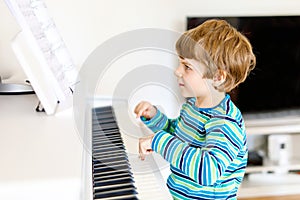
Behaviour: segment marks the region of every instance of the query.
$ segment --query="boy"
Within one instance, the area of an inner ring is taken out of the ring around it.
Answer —
[[[170,164],[171,173],[167,181],[167,185],[174,199],[236,199],[238,189],[244,176],[248,153],[244,123],[241,113],[231,100],[227,93],[244,81],[249,73],[255,66],[256,60],[250,43],[244,36],[224,20],[212,20],[207,21],[195,28],[184,33],[175,44],[180,63],[175,72],[182,95],[187,98],[180,111],[180,116],[176,119],[169,119],[155,107],[148,102],[140,102],[136,107],[134,112],[155,134],[139,139],[139,148],[140,158],[144,160],[146,154],[152,151],[157,152],[167,160]]]

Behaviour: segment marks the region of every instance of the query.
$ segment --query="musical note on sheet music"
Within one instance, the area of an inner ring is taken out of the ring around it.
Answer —
[[[73,92],[73,88],[77,82],[77,77],[78,73],[68,52],[66,46],[61,37],[53,20],[48,13],[47,8],[45,4],[42,0],[14,0],[14,6],[17,6],[22,15],[17,16],[18,21],[22,20],[23,22],[25,21],[28,27],[33,34],[42,52],[47,63],[60,85],[66,96],[68,96],[70,92],[70,88]],[[18,23],[22,26],[25,23]],[[13,3],[11,0],[7,2]]]

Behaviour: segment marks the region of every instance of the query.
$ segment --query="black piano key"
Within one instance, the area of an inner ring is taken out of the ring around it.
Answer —
[[[120,135],[120,131],[119,128],[114,127],[110,128],[105,128],[100,125],[96,124],[98,125],[94,125],[92,126],[92,130],[94,133],[93,132],[94,136],[96,134],[102,133],[100,134],[114,133]]]
[[[102,123],[101,121],[94,121],[92,124],[92,126],[93,130],[97,131],[98,130],[103,130],[108,127],[109,127],[114,130],[119,130],[118,124],[107,120],[106,121]]]
[[[122,139],[118,137],[113,137],[115,138],[95,138],[92,143],[94,145],[100,145],[100,146],[108,144],[123,144],[123,143]]]
[[[113,119],[113,122],[116,123],[116,121],[114,119],[114,114],[111,112],[100,113],[98,112],[99,113],[94,113],[94,116],[96,116],[94,119],[94,121],[99,121],[99,122],[111,120]]]
[[[97,115],[98,119],[94,119],[92,122],[95,124],[114,124],[116,128],[117,127],[118,127],[116,122],[114,118],[115,117],[109,116],[98,116]]]
[[[118,184],[125,183],[130,183],[135,182],[133,176],[130,174],[117,174],[114,176],[105,176],[98,179],[94,179],[94,185],[96,186],[100,186],[101,184],[104,185],[116,185],[114,184],[110,184],[104,183],[108,181],[108,182],[112,182],[112,181]]]
[[[112,112],[101,112],[103,113],[99,112],[92,112],[94,113],[92,114],[98,118],[94,118],[95,120],[99,119],[108,118],[114,118],[114,113]]]
[[[105,146],[106,149],[104,149],[100,147],[96,146],[97,147],[94,147],[93,151],[95,154],[98,153],[98,155],[101,155],[102,152],[102,154],[104,153],[109,155],[112,156],[116,153],[119,152],[123,152],[123,154],[126,154],[125,149],[125,147],[123,146],[114,146],[116,147]],[[101,156],[98,157],[98,159],[101,159]]]
[[[118,185],[124,183],[132,183],[134,182],[133,177],[124,177],[120,178],[110,179],[102,180],[94,181],[94,187],[96,187],[108,185]]]
[[[122,138],[113,136],[114,137],[106,137],[101,136],[93,138],[94,142],[93,140],[92,145],[96,145],[95,146],[107,143],[122,143],[123,145],[123,141]]]
[[[99,148],[114,147],[121,147],[125,148],[122,142],[116,143],[118,142],[113,143],[111,142],[107,142],[103,143],[101,142],[99,143],[94,143],[92,144],[94,148]]]
[[[128,162],[128,158],[126,154],[127,153],[121,152],[123,154],[119,154],[111,153],[113,154],[109,156],[105,156],[99,155],[100,156],[95,155],[92,160],[94,164],[105,163],[114,163],[114,162],[116,163],[121,161],[125,161]]]
[[[93,168],[95,167],[92,168],[93,173],[104,173],[113,172],[117,173],[125,171],[129,171],[132,169],[128,166],[124,165],[118,165],[114,166],[100,167]]]
[[[94,169],[98,168],[97,169],[109,167],[117,167],[123,165],[127,165],[128,167],[129,163],[129,162],[125,160],[120,160],[122,161],[110,162],[102,162],[100,161],[96,163],[93,163],[93,167]]]
[[[119,130],[119,129],[116,123],[113,123],[108,121],[104,123],[97,123],[97,122],[93,124],[93,130],[97,131],[98,130],[108,130],[112,129],[115,130]]]
[[[118,170],[114,169],[108,170],[104,172],[104,171],[95,172],[93,173],[93,177],[98,178],[109,176],[118,175],[127,174],[132,175],[132,173],[130,169],[130,166],[128,169],[122,170]]]
[[[93,131],[95,135],[100,133],[106,135],[110,133],[114,133],[119,135],[120,134],[120,130],[117,128],[113,128],[115,127],[110,128],[104,127],[106,128],[99,126],[94,126],[92,127],[92,131]]]
[[[119,135],[118,137],[110,137],[112,138],[104,137],[94,137],[92,143],[95,144],[104,144],[109,142],[112,143],[110,142],[117,143],[123,143],[122,139]]]
[[[100,116],[95,116],[99,119],[94,119],[92,120],[92,124],[114,124],[117,128],[117,123],[115,121],[113,117],[109,116],[104,116],[106,117]]]
[[[110,144],[112,145],[102,145],[104,146],[98,145],[93,145],[94,150],[97,152],[104,152],[117,150],[121,149],[121,150],[125,151],[125,146],[123,144],[119,145],[115,144]]]
[[[123,149],[121,150],[125,151],[125,146],[122,144],[115,144],[111,143],[113,144],[99,145],[93,145],[93,147],[95,151],[98,150],[103,150],[103,148],[106,149],[107,147],[107,151],[110,151],[110,148],[113,152],[114,149]]]
[[[134,184],[132,183],[121,183],[123,184],[113,185],[109,185],[94,187],[94,193],[96,192],[101,193],[99,192],[104,193],[106,192],[118,190],[119,188],[124,189],[130,189],[135,188]]]
[[[96,160],[101,161],[102,159],[106,159],[111,158],[111,159],[115,158],[119,158],[120,156],[120,159],[128,159],[128,157],[126,153],[127,152],[121,151],[117,151],[119,152],[114,152],[111,154],[95,153],[94,153],[92,158],[96,161]]]
[[[116,163],[106,164],[101,164],[93,165],[92,169],[93,169],[94,172],[98,172],[111,171],[110,169],[114,169],[115,171],[122,170],[127,168],[130,169],[129,164],[129,163],[125,161],[125,162]]]
[[[139,199],[134,195],[135,196],[126,196],[124,197],[125,196],[121,197],[120,198],[119,200],[137,200]],[[119,199],[114,198],[116,199],[113,200],[117,200]]]
[[[101,193],[109,192],[110,191],[114,191],[120,189],[136,189],[136,187],[132,184],[134,183],[123,183],[125,184],[113,185],[103,186],[95,187],[94,192]]]
[[[104,141],[115,140],[122,141],[122,138],[119,136],[114,135],[110,136],[102,135],[96,135],[98,136],[94,136],[92,139],[96,141]]]
[[[127,160],[121,159],[123,160],[116,161],[110,162],[112,161],[98,160],[94,160],[93,163],[94,168],[98,167],[102,167],[111,166],[124,164],[129,165],[129,161]]]
[[[96,114],[98,113],[94,113],[94,118],[92,120],[93,123],[108,123],[106,122],[116,123],[116,122],[112,113],[107,113],[109,112],[101,114],[100,113]]]
[[[97,153],[101,153],[108,152],[106,153],[117,151],[115,152],[121,151],[125,151],[124,145],[123,147],[118,147],[112,146],[114,147],[108,147],[104,149],[105,148],[97,148],[93,149],[93,152]]]
[[[92,139],[99,142],[110,141],[110,140],[115,141],[123,142],[122,138],[120,136],[114,135],[94,135],[96,136],[92,137]]]
[[[97,113],[92,121],[92,122],[96,124],[96,123],[100,123],[98,124],[103,123],[101,124],[109,123],[109,122],[113,124],[117,124],[114,117],[111,113],[107,113],[100,115],[99,113],[97,116]]]
[[[100,150],[93,150],[94,155],[98,155],[96,156],[95,157],[95,158],[100,159],[101,159],[101,157],[106,155],[109,156],[113,156],[117,153],[121,153],[125,154],[123,149],[118,148],[120,149],[112,151],[104,151],[104,152]]]
[[[93,163],[96,164],[100,162],[107,163],[122,161],[127,161],[128,163],[128,159],[127,156],[119,156],[115,157],[108,157],[99,159],[95,158],[92,159]]]
[[[127,174],[132,175],[132,173],[130,169],[130,166],[128,169],[122,170],[118,170],[114,169],[105,171],[107,172],[102,171],[96,172],[93,173],[93,177],[98,178],[108,176],[118,175]]]
[[[99,177],[106,176],[106,174],[114,173],[115,174],[127,173],[131,173],[131,170],[129,169],[115,170],[117,169],[110,169],[112,170],[93,172],[94,177]]]
[[[99,136],[99,137],[96,136],[94,137],[93,138],[92,144],[95,144],[109,142],[116,142],[120,143],[119,142],[123,143],[123,142],[122,138],[118,136],[117,138],[116,136],[110,137],[105,137],[101,136],[103,137]]]
[[[133,177],[132,173],[130,172],[122,171],[124,172],[114,173],[116,172],[104,174],[102,173],[98,174],[94,174],[93,177],[95,182],[97,181],[104,180],[112,178],[118,178],[126,176],[127,177]]]
[[[129,189],[119,190],[106,192],[104,193],[100,193],[95,191],[95,199],[107,198],[112,197],[116,197],[124,195],[133,195],[137,194],[136,190],[131,188]]]
[[[96,133],[93,134],[93,138],[100,137],[100,136],[105,137],[103,136],[108,136],[113,137],[111,136],[119,137],[121,138],[120,134],[118,130],[116,131],[117,130],[103,131],[104,130],[99,131],[95,130],[94,132]]]
[[[120,144],[120,142],[123,146],[123,140],[122,142],[121,138],[116,137],[110,138],[112,137],[108,138],[104,138],[104,137],[102,138],[101,137],[97,138],[97,141],[93,142],[92,141],[92,145],[97,147],[97,146],[101,147],[106,144],[111,143],[112,147],[113,145],[114,144]]]
[[[103,112],[108,111],[112,111],[112,109],[113,109],[111,105],[107,105],[105,106],[100,107],[96,107],[93,109],[95,112],[99,112],[99,111]]]
[[[136,195],[137,194],[136,189],[136,188],[133,183],[134,182],[123,182],[125,183],[120,183],[104,185],[94,185],[94,200],[99,199],[106,199],[104,200],[112,199],[116,200],[117,199],[123,200],[128,199],[137,199]]]
[[[106,111],[94,110],[93,112],[93,116],[94,115],[100,118],[103,117],[110,116],[110,117],[114,116],[113,113],[113,111],[112,110],[108,111]]]
[[[113,140],[103,140],[102,141],[100,140],[94,141],[93,140],[92,145],[97,147],[98,146],[103,147],[111,145],[116,146],[124,146],[123,142],[121,140],[117,139]]]
[[[128,165],[127,166],[125,165],[120,165],[118,166],[111,166],[99,168],[94,168],[93,171],[94,173],[109,172],[115,171],[117,173],[119,171],[129,171],[130,169]]]
[[[93,200],[137,200],[138,198],[137,199],[136,195],[123,195],[125,196],[120,196],[109,198],[99,198]]]
[[[108,144],[111,144],[111,146],[114,146],[118,144],[118,145],[123,146],[124,146],[123,143],[122,139],[120,138],[115,137],[113,138],[108,138],[110,139],[104,138],[98,138],[97,141],[93,142],[92,141],[92,145],[98,147],[98,146],[101,147]]]
[[[101,160],[101,158],[108,157],[120,156],[122,155],[127,156],[125,152],[124,154],[124,150],[118,150],[120,151],[110,152],[111,153],[105,152],[94,152],[93,150],[93,155],[94,155],[93,157],[97,159]]]
[[[95,121],[92,125],[92,127],[94,131],[109,130],[119,130],[118,125],[115,123],[113,123],[108,121],[104,123],[96,122]]]
[[[109,148],[110,149],[118,148],[119,149],[123,149],[125,152],[125,147],[121,141],[122,144],[120,145],[116,145],[118,144],[111,143],[111,145],[107,147],[103,147],[105,146],[103,145],[94,144],[92,143],[93,148],[95,148],[95,150],[102,150],[100,149],[105,150]]]
[[[115,127],[107,128],[108,127],[103,127],[100,125],[93,125],[92,127],[92,131],[94,131],[94,134],[101,133],[101,134],[112,133],[116,133],[116,134],[120,135],[120,132],[119,128]]]
[[[137,199],[136,195],[137,193],[134,184],[134,180],[124,145],[118,125],[115,119],[113,108],[110,105],[105,107],[97,108],[93,109],[92,124],[92,163],[93,177],[94,195],[94,199],[120,199],[124,200],[128,199]]]
[[[125,151],[120,151],[118,152],[113,152],[113,154],[98,153],[94,153],[93,155],[93,159],[98,160],[104,159],[110,157],[108,158],[123,157],[124,159],[128,159],[127,155],[125,155],[127,154],[123,152]]]

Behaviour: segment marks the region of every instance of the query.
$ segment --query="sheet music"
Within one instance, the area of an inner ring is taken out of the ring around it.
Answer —
[[[63,40],[62,39],[53,20],[48,13],[47,8],[45,4],[42,0],[6,0],[6,2],[11,11],[19,23],[22,29],[29,30],[31,31],[43,55],[46,62],[57,81],[65,96],[70,95],[70,89],[74,91],[74,86],[77,82],[77,77],[78,73],[74,65],[70,55]]]

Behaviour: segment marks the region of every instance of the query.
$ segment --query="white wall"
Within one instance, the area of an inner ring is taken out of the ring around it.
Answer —
[[[16,58],[13,53],[10,44],[10,42],[18,31],[20,30],[14,19],[11,15],[4,1],[0,1],[0,75],[3,79],[7,79],[15,75],[15,79],[21,78],[24,76]],[[21,75],[21,77],[18,76]]]
[[[68,47],[76,65],[80,67],[84,61],[93,50],[104,41],[115,35],[127,31],[144,27],[163,28],[181,32],[185,30],[185,24],[186,16],[200,16],[237,15],[300,15],[300,1],[292,0],[226,0],[212,0],[208,1],[198,0],[151,0],[126,0],[128,1],[115,0],[45,0],[50,12],[54,19]],[[10,75],[12,79],[20,80],[23,78],[21,69],[10,47],[10,41],[19,30],[18,26],[9,12],[3,0],[0,2],[0,74],[6,78]]]
[[[102,43],[112,37],[123,32],[145,27],[169,29],[175,31],[183,32],[186,27],[186,16],[232,16],[237,15],[241,16],[246,15],[300,15],[300,1],[294,0],[213,0],[206,1],[200,0],[126,0],[45,0],[49,10],[71,54],[76,65],[79,69],[83,63],[94,49]],[[26,77],[18,63],[10,47],[10,42],[20,29],[3,1],[0,1],[0,76],[7,82],[23,82]],[[112,72],[114,81],[111,76],[103,80],[105,88],[99,89],[101,94],[110,94],[112,90],[117,83],[117,73]],[[169,97],[164,97],[167,106],[174,107],[170,94]],[[144,92],[142,96],[140,91],[135,92],[140,96],[150,98]],[[129,103],[135,103],[138,99],[132,99]],[[125,68],[128,70],[133,68]]]
[[[117,34],[134,29],[146,27],[163,28],[181,32],[185,30],[186,16],[201,16],[212,15],[212,16],[225,15],[300,15],[300,1],[292,0],[221,0],[212,0],[208,1],[198,0],[139,0],[129,0],[125,1],[115,0],[58,0],[46,0],[49,9],[62,34],[66,43],[75,59],[76,64],[81,65],[88,55],[93,50],[104,41]]]

